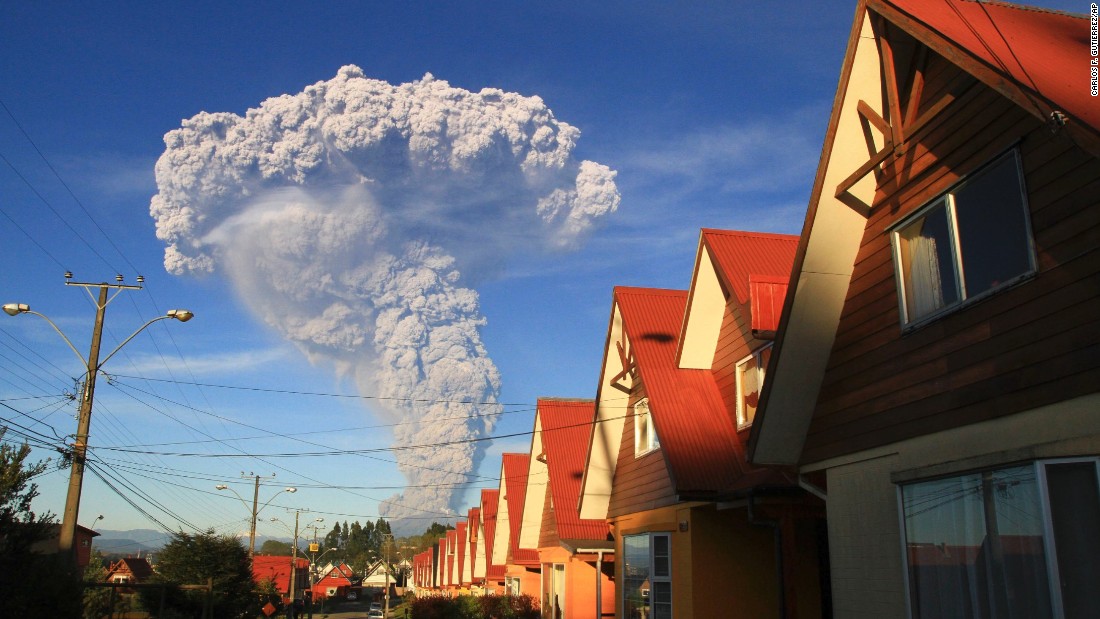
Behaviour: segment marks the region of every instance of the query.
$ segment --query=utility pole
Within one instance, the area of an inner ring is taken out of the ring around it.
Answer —
[[[147,321],[100,361],[101,340],[106,306],[124,290],[140,290],[145,279],[138,275],[137,285],[124,285],[122,275],[116,275],[116,284],[100,283],[72,282],[72,272],[65,272],[66,285],[83,287],[96,304],[96,314],[89,357],[85,359],[62,331],[46,315],[31,310],[29,305],[18,303],[3,304],[2,310],[11,316],[27,313],[42,317],[57,332],[85,366],[86,371],[79,405],[78,426],[72,447],[70,477],[58,542],[59,554],[72,556],[75,562],[74,540],[78,517],[88,442],[96,379],[100,367],[105,364],[126,344],[152,323],[170,318],[185,322],[194,317],[190,311],[179,309],[170,310],[165,315]],[[108,298],[108,288],[118,291]],[[91,292],[91,288],[98,288],[98,298]]]
[[[73,446],[70,477],[60,533],[58,549],[60,554],[74,554],[74,540],[80,502],[94,392],[98,368],[103,324],[108,298],[108,284],[102,284],[99,288],[96,316],[93,331],[78,419],[78,427]]]
[[[255,479],[250,532],[249,555],[250,564],[252,561],[254,556],[254,552],[256,525],[258,510],[258,493],[259,489],[260,475],[254,475]]]
[[[297,545],[299,529],[299,519],[300,511],[295,511],[295,523],[292,553],[292,557],[290,579],[289,596],[292,604],[294,604],[296,597],[296,584],[297,562]]]

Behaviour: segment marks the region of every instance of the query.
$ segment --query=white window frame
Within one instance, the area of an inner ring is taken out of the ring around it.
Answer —
[[[757,380],[758,390],[762,392],[766,371],[766,364],[761,363],[761,358],[765,351],[772,349],[773,343],[769,342],[754,351],[736,363],[735,370],[736,398],[736,416],[737,430],[743,430],[752,426],[753,420],[745,418],[744,401],[744,391],[742,381],[742,367],[750,361],[755,361],[757,372]]]
[[[655,428],[648,398],[642,398],[633,405],[634,417],[634,436],[635,458],[641,457],[659,449],[660,443]],[[646,425],[646,439],[643,445],[641,425]]]
[[[1092,463],[1096,468],[1098,481],[1100,481],[1100,457],[1087,457],[1051,458],[1030,462],[1035,469],[1043,527],[1042,537],[1049,590],[1052,618],[1057,619],[1064,619],[1065,615],[1062,598],[1061,579],[1054,534],[1047,477],[1047,465],[1053,465],[1071,463]],[[918,484],[936,479],[948,479],[986,471],[994,471],[1011,468],[1028,463],[1006,464],[978,470],[962,471],[951,475],[915,480],[896,485],[903,577],[905,590],[906,618],[914,619],[912,587],[910,572],[904,496],[903,490],[905,486]]]
[[[919,326],[960,309],[1018,283],[1035,275],[1037,264],[1023,165],[1018,149],[1014,148],[999,155],[959,181],[924,205],[902,219],[888,229],[895,268],[895,279],[898,292],[899,310],[902,325],[906,330]],[[1020,203],[1027,246],[1028,269],[1021,273],[991,288],[972,295],[966,290],[965,268],[963,264],[955,197],[966,185],[1009,158],[1014,161],[1020,188]],[[939,208],[945,210],[950,241],[951,265],[955,279],[957,300],[921,316],[910,317],[909,312],[900,236],[909,226]]]

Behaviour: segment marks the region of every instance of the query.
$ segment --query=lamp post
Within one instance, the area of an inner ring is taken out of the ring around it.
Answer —
[[[104,317],[107,305],[124,290],[141,290],[144,277],[138,276],[138,285],[124,285],[122,275],[116,276],[116,284],[71,282],[72,273],[66,272],[66,285],[83,287],[96,304],[96,313],[89,356],[86,360],[79,352],[68,337],[45,315],[30,309],[29,305],[20,303],[9,303],[2,306],[3,311],[10,316],[22,314],[33,314],[42,318],[57,332],[86,367],[86,371],[79,411],[77,432],[72,447],[72,459],[69,482],[58,544],[59,554],[67,553],[75,560],[74,539],[78,516],[96,378],[100,368],[125,345],[148,326],[161,320],[170,319],[186,322],[193,317],[193,312],[181,309],[169,310],[166,314],[146,322],[125,339],[101,361],[99,361]],[[92,293],[90,288],[99,288],[97,299]],[[117,289],[113,296],[108,297],[108,289]]]
[[[298,490],[294,487],[286,487],[271,497],[261,506],[257,507],[258,503],[259,482],[262,476],[258,475],[250,474],[246,476],[242,474],[245,478],[253,477],[255,479],[254,494],[251,510],[249,554],[250,563],[254,555],[255,536],[258,513],[268,506],[274,498],[283,493],[294,493]],[[221,490],[230,490],[248,509],[248,505],[245,501],[235,490],[224,484],[217,484],[214,489]]]
[[[385,589],[384,595],[385,605],[384,616],[389,618],[390,610],[390,588],[389,584],[390,564],[389,558],[392,547],[394,543],[394,536],[391,534],[382,534],[384,551]]]
[[[299,517],[301,512],[306,510],[295,510],[295,520],[291,567],[289,587],[288,595],[292,602],[296,600],[297,588],[297,544],[299,537]],[[271,518],[269,521],[283,523],[277,518]],[[324,518],[316,518],[314,522],[323,522]]]

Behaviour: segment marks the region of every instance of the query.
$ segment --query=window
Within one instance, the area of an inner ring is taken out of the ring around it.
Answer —
[[[635,458],[660,448],[660,444],[652,421],[648,403],[648,399],[643,399],[634,404],[634,412],[635,450]]]
[[[911,324],[1009,285],[1034,272],[1035,263],[1020,162],[1016,151],[1012,151],[963,181],[891,230],[903,323]]]
[[[665,532],[623,536],[623,617],[627,619],[672,619],[670,535]]]
[[[958,619],[1076,619],[1095,616],[1095,583],[1100,582],[1100,459],[1047,461],[901,486],[911,614],[913,619],[943,618]]]
[[[736,372],[737,402],[736,410],[737,428],[741,430],[751,425],[757,409],[766,367],[771,354],[772,345],[768,344],[737,363]]]
[[[552,619],[563,619],[565,616],[565,564],[542,564],[542,586],[543,596],[542,607],[543,611],[542,616]]]

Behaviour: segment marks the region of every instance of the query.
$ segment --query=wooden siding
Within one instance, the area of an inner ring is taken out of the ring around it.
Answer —
[[[558,545],[560,541],[557,529],[553,501],[550,484],[548,482],[544,490],[545,497],[538,544],[538,548],[545,548]],[[535,488],[529,488],[529,491],[535,491]]]
[[[639,458],[634,457],[634,418],[632,413],[634,403],[643,396],[630,398],[629,405],[622,413],[627,416],[623,425],[623,430],[607,517],[613,519],[623,515],[673,504],[677,501],[665,459],[659,448]],[[635,393],[645,394],[640,381],[635,384]]]
[[[735,298],[729,297],[726,308],[712,366],[715,380],[725,407],[729,415],[730,423],[736,428],[737,389],[736,384],[736,367],[738,362],[769,342],[753,338],[751,326],[746,318],[749,314],[748,304],[739,304]],[[743,455],[750,427],[738,432],[739,452]]]
[[[867,222],[802,461],[811,462],[1026,410],[1096,391],[1100,376],[1100,218],[1100,162],[1072,144],[1065,133],[1054,135],[1033,116],[986,87],[970,80],[940,58],[933,58],[924,95],[931,99],[950,84],[968,84],[960,97],[907,144],[905,154],[880,174],[876,204]],[[1039,271],[1035,277],[903,333],[888,228],[1015,144],[1020,149]]]

